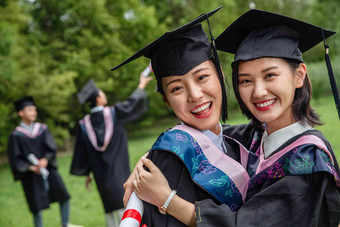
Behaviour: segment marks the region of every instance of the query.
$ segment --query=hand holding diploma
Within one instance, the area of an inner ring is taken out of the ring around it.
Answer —
[[[162,206],[165,202],[172,191],[169,185],[167,180],[163,174],[157,166],[150,160],[146,158],[141,158],[141,162],[150,170],[150,172],[145,170],[143,166],[139,165],[136,167],[135,178],[133,182],[134,186],[134,190],[137,196],[144,201],[145,201],[158,207]]]
[[[141,159],[138,160],[138,161],[134,169],[127,180],[126,181],[123,186],[124,187],[124,191],[123,202],[125,207],[126,207],[130,197],[134,190],[134,186],[133,182],[135,179],[135,175],[137,170],[137,166],[143,166],[143,164],[141,160],[143,158],[147,157],[148,153],[148,152],[144,154]]]
[[[47,179],[49,174],[49,171],[46,169],[48,162],[45,158],[38,160],[36,156],[32,153],[28,155],[28,159],[31,163],[33,165],[37,168],[33,169],[35,168],[31,168],[35,173],[38,169],[40,173],[42,175],[43,179]]]
[[[151,61],[148,66],[143,70],[142,75],[145,77],[147,77],[152,71]]]
[[[142,72],[141,71],[140,77],[140,81],[138,85],[138,88],[141,89],[145,89],[146,85],[151,81],[153,77],[150,77],[148,76],[152,71],[150,63],[147,68]]]

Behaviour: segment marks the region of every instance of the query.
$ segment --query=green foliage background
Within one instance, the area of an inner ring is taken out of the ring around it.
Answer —
[[[64,0],[0,0],[0,151],[5,152],[9,134],[19,122],[12,101],[26,95],[33,95],[37,103],[39,112],[38,121],[47,123],[58,144],[60,150],[68,150],[72,148],[74,128],[83,113],[75,97],[77,90],[90,78],[94,78],[98,86],[106,92],[110,103],[125,99],[136,88],[140,73],[148,63],[147,58],[141,58],[112,73],[109,69],[118,64],[147,44],[167,31],[173,29],[206,12],[223,5],[223,9],[210,19],[213,34],[216,38],[232,21],[251,7],[275,12],[307,21],[336,31],[340,31],[340,4],[338,0],[231,0],[111,0],[88,0],[84,1]],[[329,94],[330,89],[323,57],[324,48],[321,44],[304,55],[313,82],[315,98]],[[127,125],[129,134],[139,136],[137,131],[153,126],[169,114],[158,95],[154,93],[155,80],[147,89],[150,99],[150,110],[140,119]],[[328,43],[331,47],[334,70],[339,86],[340,82],[339,75],[340,65],[336,64],[340,59],[340,39],[337,35],[329,39]],[[221,60],[227,79],[229,79],[232,56],[221,52]],[[230,90],[230,111],[238,107]]]

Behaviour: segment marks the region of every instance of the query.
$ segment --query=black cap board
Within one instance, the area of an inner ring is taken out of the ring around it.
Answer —
[[[157,78],[174,75],[183,75],[202,62],[212,57],[210,43],[204,32],[199,24],[208,17],[212,15],[222,8],[222,5],[220,7],[206,14],[203,14],[190,22],[180,27],[165,33],[160,37],[152,42],[118,65],[111,69],[112,71],[142,56],[144,56],[151,59],[152,68]]]
[[[29,106],[36,106],[34,100],[32,96],[25,96],[27,97],[23,97],[15,101],[14,102],[15,108],[17,112],[23,109],[24,107]]]
[[[302,61],[301,53],[305,52],[325,39],[335,34],[335,32],[292,18],[278,14],[261,10],[253,9],[243,14],[230,25],[220,36],[216,38],[216,48],[219,50],[235,54],[235,61],[240,60],[248,60],[260,57],[285,57],[295,59]]]
[[[80,104],[84,104],[86,102],[91,100],[92,99],[97,97],[99,89],[96,86],[93,79],[91,78],[81,89],[78,93],[77,96],[78,100]]]

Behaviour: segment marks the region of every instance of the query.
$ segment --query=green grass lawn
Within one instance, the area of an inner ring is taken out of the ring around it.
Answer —
[[[59,155],[58,158],[59,171],[71,196],[71,222],[77,224],[82,224],[88,227],[101,227],[105,226],[104,211],[94,182],[93,181],[91,191],[87,191],[84,186],[85,178],[70,175],[69,171],[71,160],[71,154],[66,155]],[[14,182],[8,165],[4,164],[0,166],[0,226],[13,227],[29,227],[33,226],[32,218],[28,208],[20,182]],[[324,98],[313,102],[316,110],[321,114],[324,125],[317,128],[324,133],[332,145],[338,159],[340,159],[340,141],[339,137],[340,129],[340,124],[332,98]],[[157,130],[153,129],[155,135],[150,135],[144,138],[134,139],[129,140],[130,160],[131,169],[139,158],[150,148],[160,132],[166,129],[170,125],[164,125]],[[43,212],[43,219],[46,227],[60,227],[59,207],[58,203],[53,203],[49,209]],[[249,122],[248,120],[238,114],[233,114],[229,117],[233,120],[227,123],[231,124],[237,124]]]

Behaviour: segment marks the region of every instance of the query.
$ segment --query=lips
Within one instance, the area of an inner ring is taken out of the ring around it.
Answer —
[[[212,102],[208,102],[204,103],[195,107],[194,108],[192,111],[189,111],[197,118],[203,118],[207,117],[211,114],[212,110],[211,108],[212,104]]]
[[[270,109],[276,102],[277,100],[277,98],[273,98],[275,99],[266,100],[261,102],[258,102],[254,103],[254,104],[258,110],[263,111]]]

